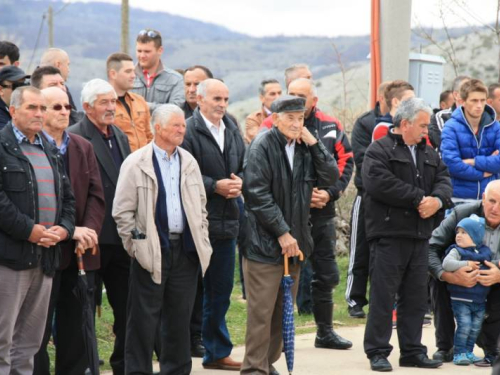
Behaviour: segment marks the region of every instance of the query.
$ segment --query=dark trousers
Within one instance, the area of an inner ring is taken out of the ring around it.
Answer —
[[[126,357],[126,375],[152,374],[152,358],[156,332],[160,326],[161,353],[160,358],[160,374],[165,375],[187,375],[191,373],[192,364],[190,352],[190,319],[193,308],[197,285],[198,276],[200,268],[198,260],[187,256],[182,247],[181,240],[170,241],[170,249],[162,249],[162,271],[161,284],[154,283],[151,277],[151,273],[143,269],[136,259],[132,261],[130,273],[129,296],[127,311]]]
[[[191,339],[195,337],[201,337],[202,335],[203,308],[203,278],[200,271],[200,273],[198,277],[196,294],[195,299],[190,325],[190,335]]]
[[[47,348],[52,332],[53,323],[55,323],[55,331],[57,335],[55,365],[55,374],[59,375],[83,375],[88,366],[88,362],[85,352],[82,329],[82,311],[81,302],[78,300],[73,291],[77,284],[78,277],[78,271],[74,266],[69,268],[55,273],[53,281],[45,330],[42,344],[39,351],[35,356],[33,375],[50,375],[50,361]],[[86,276],[89,289],[93,290],[95,286],[95,271],[87,271]]]
[[[211,243],[213,250],[209,266],[205,274],[204,281],[204,299],[202,335],[206,353],[203,359],[203,363],[207,364],[226,357],[230,355],[233,347],[229,334],[225,318],[230,304],[230,298],[234,281],[235,253],[236,239],[224,240],[215,240],[211,239]]]
[[[100,245],[101,255],[101,267],[98,273],[104,284],[109,302],[112,308],[114,317],[113,332],[115,335],[115,340],[113,352],[110,358],[110,364],[113,370],[113,375],[123,375],[125,372],[125,361],[124,357],[125,349],[126,319],[126,313],[128,293],[130,266],[131,259],[123,247],[118,245]]]
[[[392,312],[397,292],[398,296],[397,304],[398,318],[397,331],[399,342],[401,357],[411,356],[422,353],[426,353],[426,347],[421,344],[422,328],[427,302],[428,240],[420,240],[393,238],[381,238],[370,242],[370,280],[371,284],[369,312],[364,337],[364,349],[369,359],[376,355],[389,356],[393,348],[389,343],[392,333]]]
[[[339,284],[339,272],[335,254],[336,244],[336,233],[334,217],[311,216],[312,230],[312,236],[314,243],[314,249],[310,257],[307,261],[302,263],[299,286],[297,297],[297,306],[300,313],[311,313],[314,304],[316,306],[322,303],[333,304],[332,293],[333,288]]]
[[[362,197],[362,192],[359,191],[354,201],[351,214],[351,228],[350,251],[345,298],[349,306],[359,305],[362,307],[369,303],[366,297],[369,272],[370,249],[366,240],[364,212],[364,203]]]
[[[455,323],[452,310],[450,296],[447,287],[447,283],[437,280],[432,277],[431,276],[429,282],[431,298],[431,304],[434,315],[434,320],[436,347],[440,350],[449,351],[453,346],[455,327]]]
[[[333,302],[332,293],[333,288],[339,284],[339,272],[335,254],[336,242],[336,233],[334,219],[333,217],[317,217],[315,216],[311,218],[312,226],[312,236],[314,243],[314,249],[309,259],[312,266],[312,278],[311,287],[313,304],[316,305],[324,303],[330,304]]]

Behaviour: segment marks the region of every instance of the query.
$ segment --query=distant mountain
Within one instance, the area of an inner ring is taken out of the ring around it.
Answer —
[[[162,12],[152,12],[130,8],[130,52],[134,56],[135,38],[138,32],[147,27],[160,30],[163,36],[165,51],[163,59],[166,66],[173,68],[184,68],[196,64],[206,65],[229,85],[232,102],[257,95],[258,84],[264,78],[276,78],[282,80],[284,69],[294,63],[302,62],[311,65],[316,80],[338,72],[338,58],[332,44],[340,51],[343,64],[347,68],[364,63],[369,52],[369,36],[327,38],[323,37],[276,37],[256,38],[232,31],[224,27]],[[67,50],[72,61],[69,83],[70,88],[77,100],[83,82],[95,77],[105,78],[105,60],[108,55],[120,49],[120,5],[105,3],[64,3],[59,1],[35,0],[0,0],[0,39],[12,40],[20,46],[22,67],[30,72],[37,66],[42,53],[48,46],[48,31],[46,19],[42,25],[42,18],[51,4],[54,10],[54,46]],[[417,35],[412,34],[413,47],[428,43]],[[452,29],[453,36],[467,34],[467,29]],[[436,29],[433,35],[436,40],[443,40],[445,34]]]

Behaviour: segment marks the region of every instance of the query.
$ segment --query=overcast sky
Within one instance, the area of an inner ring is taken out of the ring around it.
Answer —
[[[327,36],[370,34],[370,0],[198,0],[129,0],[130,6],[152,11],[162,11],[195,19],[222,25],[232,30],[254,36],[289,35],[287,36],[300,35]],[[439,15],[440,8],[445,10],[447,26],[465,26],[469,22],[475,25],[483,22],[491,23],[495,21],[497,0],[413,0],[412,13],[412,25],[419,23],[427,26],[442,27]],[[68,2],[83,1],[101,1],[121,4],[121,0],[64,0]]]

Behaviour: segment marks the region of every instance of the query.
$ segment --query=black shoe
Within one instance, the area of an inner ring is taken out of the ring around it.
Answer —
[[[443,363],[440,361],[428,358],[426,354],[422,353],[413,356],[403,357],[399,359],[399,363],[400,367],[408,367],[429,368],[435,368],[440,367]]]
[[[197,336],[193,336],[191,339],[191,356],[197,358],[203,358],[205,354],[205,349],[202,343],[202,341],[201,337]]]
[[[320,331],[318,331],[315,341],[315,348],[340,349],[348,349],[352,347],[352,342],[343,338],[331,329],[324,336],[320,336]]]
[[[385,356],[381,355],[376,355],[369,359],[370,361],[370,366],[372,371],[385,372],[387,372],[392,371],[392,367],[390,363]]]
[[[363,310],[362,306],[358,305],[354,305],[355,306],[350,307],[349,305],[348,310],[350,317],[355,318],[365,318],[366,316],[365,312]]]
[[[271,365],[270,369],[269,370],[269,375],[280,375],[278,371],[274,368],[275,367]]]
[[[496,358],[496,355],[491,353],[489,353],[480,361],[479,362],[475,362],[474,365],[480,367],[492,367],[494,362]]]
[[[432,357],[432,359],[443,362],[444,363],[451,362],[453,359],[453,348],[449,349],[451,350],[439,350],[434,353]]]

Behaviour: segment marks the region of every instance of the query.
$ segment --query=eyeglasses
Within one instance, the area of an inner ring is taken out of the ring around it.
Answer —
[[[143,29],[145,30],[141,30],[138,35],[141,36],[147,35],[148,37],[152,38],[156,38],[160,36],[158,33],[152,30],[151,30]]]
[[[50,108],[55,111],[61,111],[63,108],[67,110],[67,111],[71,111],[72,109],[71,105],[69,104],[64,105],[58,104],[55,105]]]

